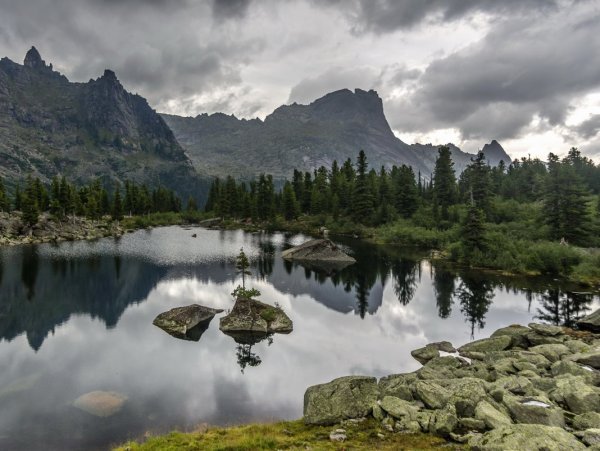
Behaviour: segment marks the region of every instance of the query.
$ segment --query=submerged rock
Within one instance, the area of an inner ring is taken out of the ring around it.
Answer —
[[[307,262],[311,264],[320,266],[324,265],[325,269],[331,266],[335,267],[339,266],[343,267],[356,262],[354,258],[344,253],[341,249],[328,239],[314,239],[297,246],[293,247],[282,252],[282,258],[302,262]]]
[[[79,397],[73,402],[73,406],[90,414],[100,417],[109,417],[119,412],[122,408],[127,399],[127,397],[119,393],[110,391],[92,391]]]
[[[229,314],[221,318],[219,327],[221,331],[231,336],[252,334],[263,335],[277,333],[282,333],[286,334],[292,332],[293,328],[293,324],[290,318],[285,314],[281,308],[272,306],[253,299],[239,297],[236,301],[233,308]]]
[[[342,420],[354,418],[361,418],[371,414],[373,405],[378,398],[377,378],[364,376],[348,376],[336,379],[328,383],[312,386],[307,389],[304,396],[304,421],[308,424],[334,424]]]
[[[597,309],[596,311],[578,321],[576,323],[579,328],[584,330],[588,330],[593,332],[600,333],[600,309]]]
[[[223,309],[215,309],[196,304],[187,306],[174,308],[166,312],[161,313],[154,319],[153,324],[173,336],[179,338],[198,341],[215,314],[223,312]]]

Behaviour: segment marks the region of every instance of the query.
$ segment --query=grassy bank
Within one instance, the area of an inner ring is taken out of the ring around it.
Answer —
[[[164,451],[187,450],[218,451],[271,450],[380,450],[421,450],[444,449],[463,449],[458,446],[453,446],[441,438],[425,434],[405,434],[384,432],[380,423],[373,419],[355,425],[345,427],[347,438],[344,442],[332,442],[329,438],[330,431],[336,430],[337,426],[305,426],[302,420],[272,423],[273,424],[256,424],[223,428],[206,428],[190,433],[173,432],[166,435],[152,437],[142,442],[131,442],[118,446],[117,451]]]

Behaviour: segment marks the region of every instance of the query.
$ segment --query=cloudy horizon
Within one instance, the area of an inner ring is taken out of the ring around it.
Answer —
[[[528,156],[545,158],[550,151],[563,156],[573,145],[600,163],[600,4],[591,0],[506,0],[498,3],[471,0],[433,0],[414,2],[407,0],[329,0],[319,2],[315,0],[211,0],[196,2],[189,0],[70,0],[18,1],[0,0],[0,54],[20,63],[28,49],[34,44],[44,59],[72,81],[85,81],[100,76],[106,67],[114,70],[126,89],[144,96],[156,111],[184,115],[221,112],[243,118],[265,117],[280,105],[294,102],[308,103],[336,89],[375,89],[383,99],[385,114],[397,137],[408,143],[453,143],[471,153],[496,138],[513,158]]]

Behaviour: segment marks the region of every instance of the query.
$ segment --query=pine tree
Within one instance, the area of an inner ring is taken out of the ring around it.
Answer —
[[[480,150],[475,158],[469,166],[470,175],[469,180],[470,190],[470,194],[476,207],[483,211],[488,216],[490,212],[491,185],[490,168],[486,162],[484,153]]]
[[[236,258],[236,269],[241,273],[242,277],[242,287],[245,291],[245,276],[252,274],[248,271],[249,265],[249,261],[242,247],[240,252]]]
[[[454,163],[452,162],[450,148],[446,146],[441,146],[438,151],[438,157],[436,160],[433,178],[433,191],[435,211],[439,214],[442,220],[449,220],[449,207],[455,203],[456,193],[456,181],[454,167]]]
[[[9,211],[10,209],[10,204],[4,185],[2,178],[0,178],[0,212],[5,211]]]
[[[39,209],[37,188],[35,182],[29,177],[27,181],[25,192],[24,192],[20,201],[22,213],[22,219],[27,226],[32,227],[38,222],[40,210]]]
[[[355,221],[361,223],[370,223],[374,212],[373,195],[368,185],[367,174],[368,165],[366,155],[362,149],[359,153],[357,161],[357,171],[352,198],[352,215]]]
[[[414,214],[418,207],[418,189],[415,180],[414,172],[410,166],[403,165],[395,171],[394,178],[394,204],[396,209],[401,216],[405,218],[409,218]]]
[[[295,193],[291,183],[290,182],[286,182],[283,188],[282,197],[282,207],[284,218],[287,220],[292,220],[296,219],[299,215],[299,205],[296,199]]]
[[[115,187],[112,210],[112,220],[119,221],[123,219],[124,212],[122,199],[121,196],[120,187],[118,182]]]
[[[483,211],[473,203],[472,203],[469,208],[467,215],[461,227],[461,244],[463,253],[463,257],[466,262],[471,262],[473,258],[485,251],[487,246],[485,234],[485,219]]]

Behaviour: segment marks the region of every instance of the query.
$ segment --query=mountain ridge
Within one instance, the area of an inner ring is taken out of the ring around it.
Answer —
[[[280,106],[263,119],[239,119],[234,116],[221,113],[203,113],[193,117],[161,114],[181,144],[186,150],[197,170],[211,176],[232,175],[243,178],[251,177],[260,172],[272,173],[276,178],[287,178],[295,168],[310,172],[321,165],[330,166],[333,160],[344,161],[349,157],[353,159],[360,149],[365,150],[371,167],[408,164],[425,176],[433,172],[438,146],[430,144],[407,144],[395,136],[385,116],[382,100],[375,90],[343,89],[326,94],[307,105],[295,103]],[[496,165],[502,158],[507,164],[512,160],[496,140],[484,146],[484,151],[490,154],[490,164]],[[474,155],[463,152],[452,144],[447,144],[451,149],[457,172],[461,172]]]
[[[108,69],[99,77],[84,83],[70,81],[63,75],[53,70],[52,64],[47,65],[36,48],[32,47],[27,53],[22,65],[4,57],[0,61],[0,174],[9,185],[18,183],[28,175],[39,177],[46,183],[54,176],[64,176],[77,183],[86,183],[99,176],[107,185],[127,180],[154,185],[162,185],[178,191],[191,193],[196,173],[189,159],[162,118],[154,111],[143,97],[126,91],[113,71]]]

